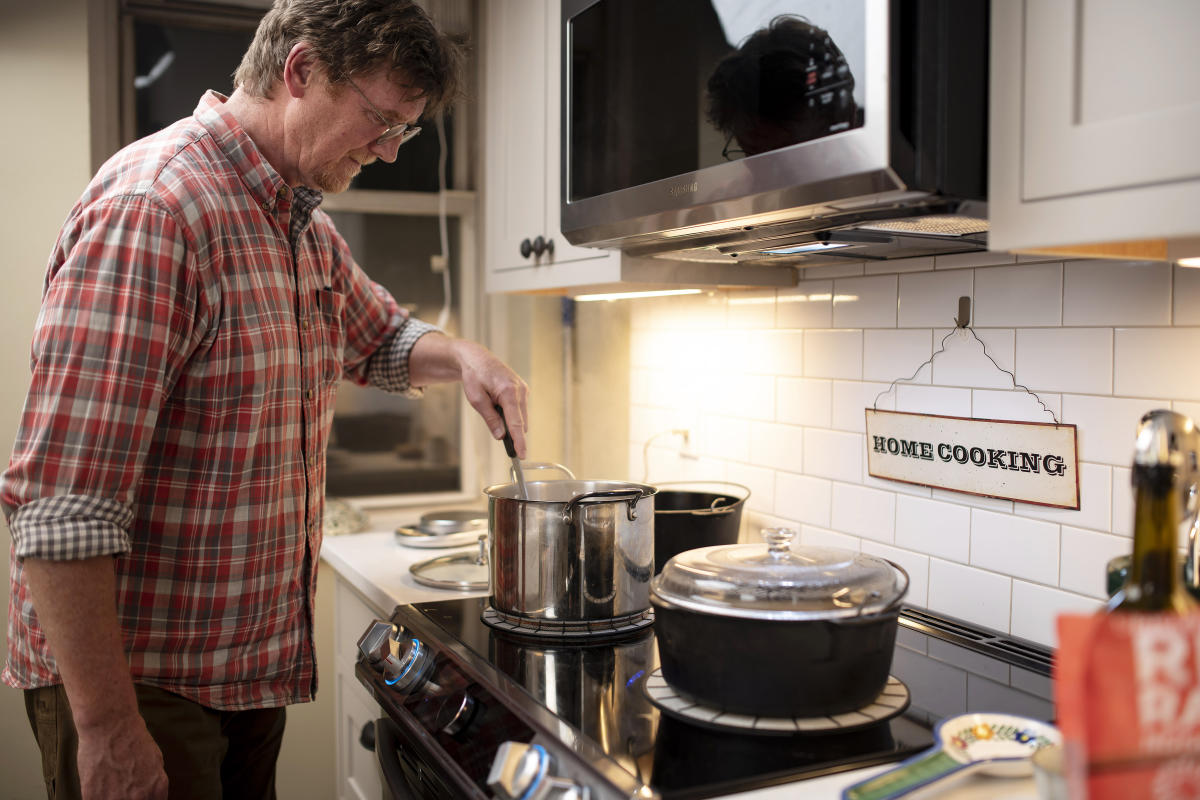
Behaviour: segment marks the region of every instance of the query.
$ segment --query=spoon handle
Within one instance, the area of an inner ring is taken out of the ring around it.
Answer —
[[[502,439],[506,453],[511,460],[513,472],[519,488],[521,499],[528,499],[528,494],[522,468],[518,457],[515,450],[515,446],[512,439],[503,410],[498,404],[493,406],[499,415],[504,425],[504,435]]]
[[[843,800],[893,800],[915,790],[946,779],[969,766],[951,757],[943,748],[935,747],[903,762],[893,768],[846,788],[842,794]]]

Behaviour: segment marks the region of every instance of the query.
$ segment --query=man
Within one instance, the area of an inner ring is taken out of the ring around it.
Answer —
[[[502,407],[520,455],[525,449],[526,385],[483,346],[447,336],[408,316],[388,293],[365,276],[319,205],[322,192],[341,192],[365,163],[393,160],[423,114],[437,114],[456,93],[461,53],[410,0],[275,0],[235,76],[236,89],[228,99],[209,91],[191,117],[122,150],[100,170],[65,223],[50,262],[32,350],[32,382],[9,468],[0,480],[0,497],[13,534],[8,661],[3,678],[24,691],[50,796],[64,798],[271,797],[286,704],[311,700],[316,687],[311,615],[321,531],[326,449],[336,384],[341,377],[412,395],[428,384],[456,380],[496,437],[503,434]]]

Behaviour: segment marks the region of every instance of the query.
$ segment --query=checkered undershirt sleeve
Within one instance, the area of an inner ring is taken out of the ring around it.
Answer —
[[[431,332],[441,332],[436,326],[410,317],[383,344],[370,360],[367,373],[368,382],[375,387],[411,398],[420,398],[423,394],[423,388],[411,386],[409,368],[409,357],[414,346],[420,337]]]
[[[21,506],[11,517],[10,524],[16,559],[39,558],[51,560],[75,560],[127,552],[130,547],[128,531],[134,517],[131,507],[113,500],[83,495],[61,495],[36,499]]]

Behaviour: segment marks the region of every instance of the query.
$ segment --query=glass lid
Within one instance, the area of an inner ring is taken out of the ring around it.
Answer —
[[[487,589],[489,585],[489,570],[487,558],[487,536],[480,536],[478,549],[434,558],[410,566],[410,574],[417,583],[430,587],[465,591]]]
[[[782,527],[763,530],[764,544],[731,545],[701,548],[680,553],[668,561],[651,585],[652,594],[667,604],[707,613],[751,618],[826,619],[877,613],[896,607],[908,589],[907,572],[885,559],[845,549],[828,547],[791,547],[796,532]]]

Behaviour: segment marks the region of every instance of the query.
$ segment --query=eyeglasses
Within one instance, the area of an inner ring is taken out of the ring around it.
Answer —
[[[745,157],[745,152],[743,149],[730,146],[733,144],[734,134],[730,134],[726,141],[726,142],[722,151],[722,157],[728,161],[733,159],[738,156]]]
[[[421,133],[422,128],[405,123],[399,123],[391,126],[382,112],[376,107],[359,87],[347,76],[346,81],[362,98],[366,102],[378,119],[380,124],[387,129],[375,140],[375,144],[383,144],[399,137],[401,146]]]

